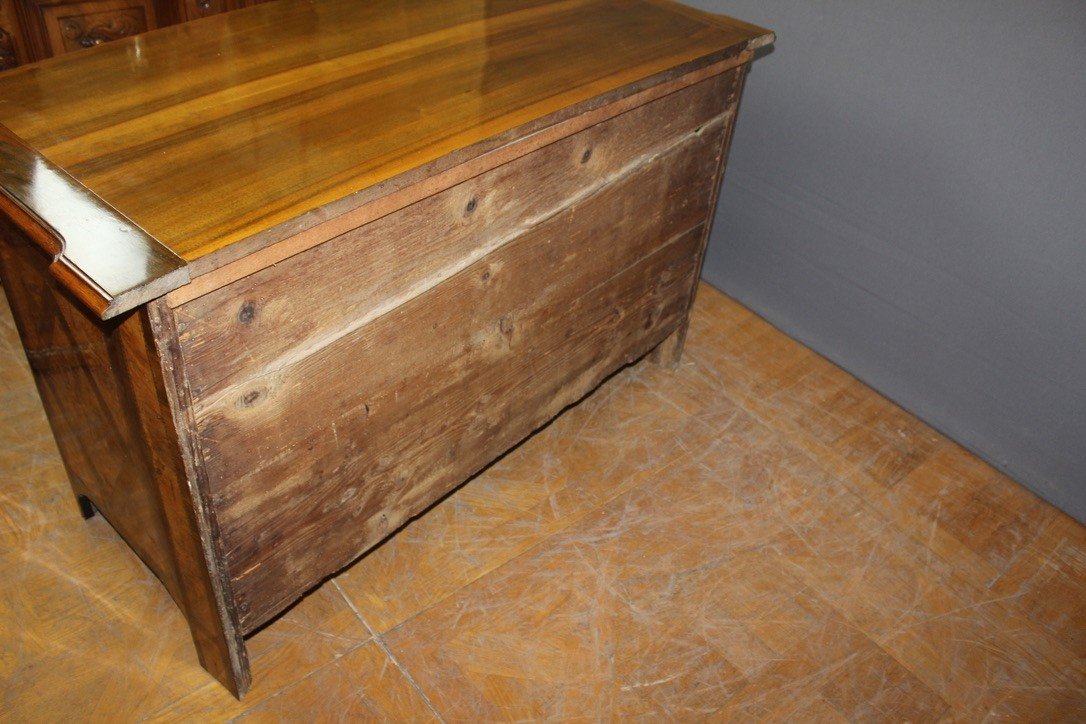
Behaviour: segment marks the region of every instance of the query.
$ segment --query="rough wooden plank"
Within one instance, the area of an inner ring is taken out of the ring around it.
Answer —
[[[680,322],[694,277],[693,261],[701,230],[700,225],[603,283],[582,280],[541,297],[518,299],[513,287],[535,269],[514,268],[506,250],[466,271],[379,323],[358,350],[361,359],[386,368],[394,382],[359,388],[359,414],[336,421],[329,435],[304,441],[305,457],[292,461],[285,459],[253,476],[233,481],[219,493],[225,542],[245,630],[259,625],[303,591],[352,560],[587,392],[615,369],[647,352]],[[457,363],[434,362],[421,345],[436,326],[457,330],[465,348]]]
[[[174,561],[183,582],[184,608],[202,665],[237,697],[243,696],[250,686],[251,677],[247,653],[238,621],[234,599],[218,541],[218,530],[213,509],[209,506],[206,485],[195,440],[195,426],[191,413],[191,401],[183,375],[173,319],[161,299],[149,304],[140,314],[146,360],[142,366],[144,374],[132,376],[144,384],[143,396],[146,401],[139,409],[170,534]]]
[[[211,500],[216,510],[243,631],[252,630],[309,587],[391,532],[393,519],[411,515],[549,418],[531,415],[554,398],[571,402],[588,391],[578,364],[593,369],[592,380],[611,371],[635,349],[642,354],[682,323],[691,296],[724,136],[730,124],[735,76],[718,78],[601,126],[509,165],[358,232],[357,246],[381,262],[370,280],[348,285],[340,272],[345,244],[314,249],[293,261],[305,270],[305,294],[297,292],[298,269],[268,269],[260,279],[234,285],[177,310],[186,369],[194,393],[193,410]],[[668,259],[668,268],[686,264],[686,274],[661,297],[649,293],[660,269],[622,278],[643,291],[607,308],[598,320],[591,291],[626,268],[642,266],[668,239],[687,251]],[[548,370],[543,394],[511,424],[478,426],[478,419],[502,420],[518,403],[517,383],[531,384],[537,367]],[[655,299],[647,317],[615,340],[593,338],[591,330],[616,314],[620,320]],[[257,315],[252,289],[259,288],[272,312],[260,332],[231,352],[219,340],[243,339]],[[456,398],[466,386],[495,401],[476,410],[477,399]],[[392,512],[360,526],[378,502]],[[319,300],[316,314],[298,301]],[[597,168],[581,169],[598,154]],[[611,364],[596,369],[601,353]]]
[[[613,271],[651,252],[659,243],[705,221],[711,190],[705,182],[716,167],[723,125],[705,125],[705,135],[694,134],[670,154],[654,160],[616,180],[583,201],[545,219],[507,243],[509,257],[530,272],[513,291],[522,299],[506,299],[509,305],[544,294],[552,285],[598,281]],[[291,455],[296,441],[327,430],[332,419],[355,411],[358,381],[392,380],[386,371],[359,367],[355,340],[366,336],[367,324],[332,329],[323,344],[281,357],[265,356],[258,346],[252,353],[258,364],[248,379],[194,401],[194,412],[200,431],[203,456],[212,485],[249,475],[278,458]],[[453,365],[465,346],[459,329],[451,322],[424,340],[429,358]],[[312,325],[322,324],[321,319],[305,316]],[[466,267],[470,269],[486,260],[487,256]],[[648,206],[645,199],[660,199]],[[567,263],[566,255],[578,263]],[[389,312],[403,309],[402,303]]]
[[[699,277],[703,266],[711,227],[711,218],[715,211],[735,127],[735,121],[746,76],[749,66],[745,65],[735,71],[734,80],[728,92],[726,103],[731,112],[722,140],[722,148],[718,158],[718,165],[711,182],[712,195],[710,205],[712,210],[710,219],[705,225],[696,263]],[[688,312],[679,328],[651,353],[651,358],[654,363],[672,369],[677,367],[681,359],[689,323],[689,309],[693,307],[695,290],[691,294],[688,304]]]
[[[305,356],[448,276],[529,228],[653,157],[668,153],[699,128],[728,121],[741,71],[735,70],[639,107],[347,233],[330,242],[179,307],[177,315],[189,383],[196,399],[210,399],[275,365]],[[357,268],[358,274],[343,275],[344,268]]]
[[[233,397],[220,395],[211,407],[196,410],[201,440],[228,561],[235,580],[243,628],[249,629],[295,595],[375,542],[370,531],[365,545],[355,540],[355,528],[334,521],[377,495],[407,495],[413,515],[435,492],[430,484],[406,493],[408,466],[424,481],[430,475],[419,450],[399,449],[405,441],[442,438],[403,426],[410,423],[452,426],[466,411],[475,419],[477,399],[418,407],[471,383],[488,368],[516,382],[552,352],[561,359],[562,345],[577,340],[582,321],[577,310],[594,285],[649,254],[666,240],[703,225],[711,192],[704,182],[715,170],[723,127],[715,124],[670,155],[650,163],[537,226],[448,280],[286,369],[252,382]],[[692,272],[676,302],[680,311],[672,318],[638,320],[642,333],[663,338],[666,324],[677,325],[692,290]],[[464,454],[468,463],[459,480],[506,448],[490,448],[483,441]],[[596,339],[586,353],[624,355],[628,349]],[[604,313],[625,315],[641,296],[608,306]],[[495,396],[493,415],[519,395],[512,389]],[[291,568],[289,555],[314,555],[319,559]],[[511,428],[511,445],[535,426]],[[435,470],[443,470],[447,448],[431,461]],[[645,198],[677,200],[646,209]],[[514,329],[519,331],[515,350],[507,348]],[[687,260],[693,269],[699,234]],[[315,500],[328,509],[323,515],[312,510]],[[357,484],[375,478],[362,495]],[[359,495],[349,507],[340,497]],[[252,591],[246,587],[250,578],[261,583]],[[481,448],[490,458],[472,458]],[[452,446],[472,446],[453,438]],[[319,533],[319,547],[310,538]]]

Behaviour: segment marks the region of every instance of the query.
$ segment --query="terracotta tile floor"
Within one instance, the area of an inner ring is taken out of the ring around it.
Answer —
[[[276,720],[352,719],[449,720],[616,718],[972,721],[995,716],[1040,721],[1086,719],[1086,530],[908,414],[710,287],[701,287],[683,364],[674,373],[643,363],[630,368],[251,639],[255,688],[239,704],[199,668],[185,625],[164,590],[100,517],[80,520],[5,306],[0,313],[0,719],[217,720],[234,717]]]

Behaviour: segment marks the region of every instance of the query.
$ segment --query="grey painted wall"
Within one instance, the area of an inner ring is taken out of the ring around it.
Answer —
[[[755,62],[746,89],[703,276],[787,333],[832,360],[1069,513],[1086,522],[1086,1],[1072,0],[687,0],[690,4],[770,27],[779,33],[775,50]]]

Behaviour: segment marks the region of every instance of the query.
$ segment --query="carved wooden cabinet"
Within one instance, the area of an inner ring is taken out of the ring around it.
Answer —
[[[165,26],[257,4],[267,0],[0,0],[0,70],[5,70],[27,63],[91,47]]]
[[[25,61],[28,57],[25,40],[19,30],[20,25],[16,22],[13,3],[17,0],[0,0],[0,70],[10,69]]]

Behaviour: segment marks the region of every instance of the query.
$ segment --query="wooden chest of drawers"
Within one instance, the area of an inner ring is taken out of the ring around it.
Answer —
[[[609,374],[651,352],[663,364],[677,362],[743,81],[753,50],[773,38],[763,29],[657,0],[396,1],[285,0],[13,71],[0,78],[0,272],[57,441],[84,513],[101,512],[166,585],[189,621],[202,664],[239,697],[250,683],[244,637],[597,386]]]

